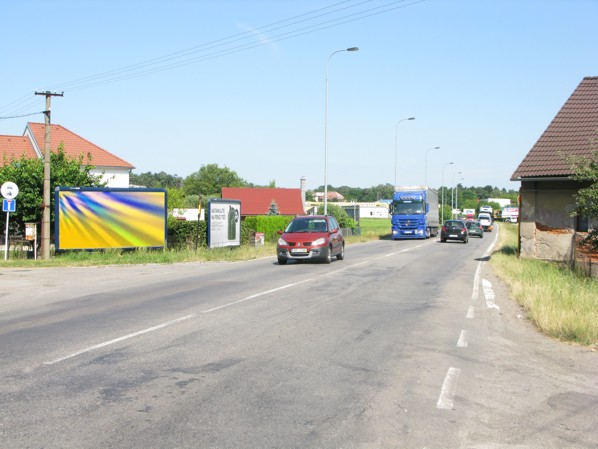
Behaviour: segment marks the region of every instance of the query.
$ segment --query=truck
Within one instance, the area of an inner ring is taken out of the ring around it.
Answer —
[[[406,239],[424,239],[438,235],[439,223],[438,192],[426,186],[400,186],[395,189],[390,207],[391,221],[391,235],[393,240]]]
[[[512,223],[517,223],[519,215],[519,208],[517,207],[503,207],[502,210],[502,218],[504,221],[508,221]]]
[[[475,209],[463,209],[463,215],[466,220],[474,220],[475,218]]]

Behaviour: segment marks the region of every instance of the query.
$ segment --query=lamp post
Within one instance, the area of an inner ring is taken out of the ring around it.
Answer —
[[[458,210],[458,184],[456,185],[455,198],[455,209]],[[462,178],[458,181],[462,181],[465,179],[463,178]]]
[[[453,218],[454,204],[454,176],[457,174],[462,174],[462,172],[456,172],[455,174],[454,172],[451,178],[451,218]]]
[[[425,180],[424,185],[427,186],[427,167],[428,155],[429,151],[434,149],[438,149],[441,147],[437,146],[436,147],[432,147],[427,149],[426,151],[425,166]]]
[[[395,152],[394,157],[395,155],[394,170],[394,187],[396,191],[397,183],[397,144],[398,126],[400,123],[404,121],[415,120],[415,117],[411,117],[403,119],[402,119],[398,121],[395,127]]]
[[[328,68],[330,60],[336,53],[347,51],[350,52],[359,51],[358,47],[352,47],[345,49],[337,50],[331,53],[327,60],[326,66],[325,89],[325,132],[324,165],[324,214],[327,214],[328,191],[327,168],[328,150],[327,152],[328,140],[327,130],[328,128]]]
[[[447,165],[452,165],[453,163],[454,162],[449,162],[445,164],[444,163],[442,170],[442,179],[441,183],[442,195],[442,210],[441,208],[442,223],[444,223],[444,194],[445,190],[444,185],[444,170]]]

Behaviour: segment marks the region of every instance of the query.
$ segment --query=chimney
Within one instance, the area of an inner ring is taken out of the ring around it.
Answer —
[[[302,176],[300,179],[300,183],[301,195],[303,209],[305,210],[306,204],[306,178]]]

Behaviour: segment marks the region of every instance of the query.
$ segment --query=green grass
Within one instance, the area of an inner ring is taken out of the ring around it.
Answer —
[[[497,274],[509,285],[512,297],[525,309],[531,322],[547,335],[560,340],[591,347],[598,347],[598,282],[581,274],[552,263],[530,259],[520,259],[517,255],[517,226],[500,223],[501,237],[497,249],[491,257],[491,262]]]
[[[361,232],[359,236],[350,236],[345,239],[349,244],[354,243],[361,243],[372,240],[377,240],[386,238],[390,238],[391,230],[391,226],[390,219],[378,218],[362,218],[360,221],[360,230]]]

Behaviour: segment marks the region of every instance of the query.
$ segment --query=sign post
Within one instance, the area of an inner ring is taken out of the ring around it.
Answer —
[[[18,195],[19,190],[17,185],[12,182],[4,182],[0,188],[0,193],[4,199],[3,202],[3,212],[6,212],[6,220],[5,243],[5,260],[7,260],[8,252],[8,243],[9,221],[9,214],[16,211],[16,200],[13,199]]]
[[[35,261],[37,259],[37,255],[36,251],[37,247],[37,223],[25,223],[26,229],[26,240],[32,242],[33,246],[34,258]]]

